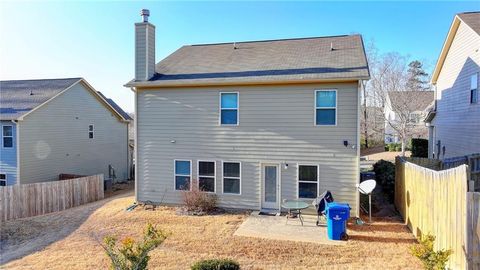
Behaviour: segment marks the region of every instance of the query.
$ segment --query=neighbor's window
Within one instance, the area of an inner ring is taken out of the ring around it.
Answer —
[[[3,126],[2,129],[3,147],[6,148],[12,148],[13,146],[13,127],[11,126]]]
[[[89,125],[88,128],[88,135],[89,139],[93,139],[94,137],[94,125]]]
[[[175,190],[190,190],[191,174],[191,161],[187,160],[175,160],[175,169],[174,167],[175,173]]]
[[[241,164],[238,162],[224,162],[223,165],[223,193],[236,194],[240,194],[241,178]]]
[[[420,115],[417,113],[412,113],[408,116],[410,116],[409,119],[410,117],[410,122],[414,123],[416,124],[420,122]]]
[[[475,73],[475,74],[471,76],[470,97],[470,103],[477,103],[478,101],[478,73]]]
[[[220,123],[223,125],[238,125],[238,100],[239,94],[237,93],[220,93]]]
[[[4,173],[0,174],[0,186],[6,186],[7,182],[6,174],[2,174]]]
[[[298,198],[316,198],[318,193],[317,194],[318,188],[318,165],[299,165],[298,170]]]
[[[199,189],[206,192],[215,192],[215,162],[213,161],[198,161],[198,181]]]
[[[336,90],[316,90],[315,93],[315,125],[336,125],[337,95]]]

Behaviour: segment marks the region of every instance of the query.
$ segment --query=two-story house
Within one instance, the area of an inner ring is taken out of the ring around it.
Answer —
[[[128,149],[128,123],[131,118],[112,100],[107,98],[97,91],[82,78],[22,80],[0,81],[0,117],[1,139],[0,164],[0,186],[29,183],[58,180],[60,174],[88,175],[103,173],[107,177],[114,177],[118,180],[128,179],[129,162]]]
[[[142,10],[143,22],[135,24],[135,78],[125,85],[135,91],[136,157],[136,201],[182,204],[182,193],[196,183],[203,191],[217,194],[221,207],[279,210],[283,199],[304,199],[310,201],[326,190],[330,190],[337,201],[349,203],[353,211],[358,214],[358,194],[356,185],[359,181],[359,98],[363,80],[369,79],[369,71],[361,35],[356,35],[191,45],[183,46],[157,64],[155,62],[155,26],[148,22],[148,10]]]
[[[400,142],[400,132],[408,131],[407,134],[409,138],[405,139],[418,138],[428,138],[428,130],[423,121],[426,115],[425,110],[434,100],[434,91],[389,91],[386,96],[385,101],[384,110],[385,128],[384,126],[385,139],[385,143],[396,143]]]
[[[480,12],[458,13],[454,18],[433,73],[431,82],[435,87],[435,104],[434,109],[430,111],[425,120],[429,126],[429,157],[440,158],[458,157],[480,152],[480,96],[479,92],[480,54]]]

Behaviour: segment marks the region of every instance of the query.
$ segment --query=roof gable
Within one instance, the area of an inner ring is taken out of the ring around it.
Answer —
[[[81,80],[81,78],[68,78],[66,79],[51,79],[29,80],[20,80],[0,81],[0,88],[1,92],[0,97],[0,120],[13,120],[21,117],[54,97]]]
[[[455,16],[441,51],[434,70],[432,74],[431,83],[436,84],[439,75],[451,46],[452,43],[459,27],[462,22],[466,25],[470,27],[476,34],[480,35],[480,12],[467,12],[463,13],[460,13]]]
[[[29,80],[22,80],[0,81],[0,120],[20,120],[27,115],[52,100],[78,83],[82,83],[86,89],[92,93],[101,103],[114,113],[122,120],[127,121],[131,119],[116,103],[100,94],[82,78],[68,78],[66,79],[51,79]]]
[[[341,36],[245,42],[183,46],[156,65],[156,73],[152,79],[147,82],[131,82],[126,86],[136,86],[140,84],[160,86],[203,84],[232,84],[312,80],[328,80],[365,79],[369,78],[369,71],[362,40],[361,35],[347,35]]]

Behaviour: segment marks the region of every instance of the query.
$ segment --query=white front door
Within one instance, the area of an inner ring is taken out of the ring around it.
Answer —
[[[267,209],[279,209],[279,178],[280,180],[279,173],[279,164],[262,164],[262,208]]]

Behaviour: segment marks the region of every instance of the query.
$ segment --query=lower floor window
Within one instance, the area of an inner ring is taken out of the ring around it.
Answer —
[[[298,198],[316,198],[318,194],[318,165],[298,165]]]
[[[6,186],[7,182],[6,174],[2,174],[4,173],[0,174],[0,186]]]
[[[215,192],[215,162],[213,161],[198,161],[198,186],[201,191],[210,192]]]
[[[224,162],[223,165],[223,193],[232,194],[239,194],[241,193],[240,189],[241,185],[241,164],[238,162]]]
[[[175,160],[175,190],[190,190],[191,188],[191,161],[187,160]]]

